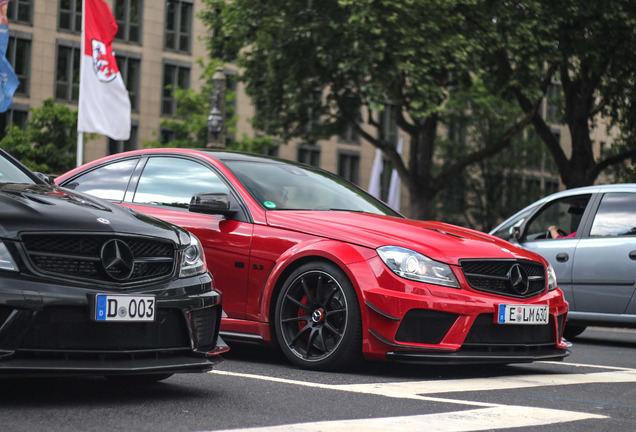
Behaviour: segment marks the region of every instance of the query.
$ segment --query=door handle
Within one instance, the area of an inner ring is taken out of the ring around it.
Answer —
[[[635,251],[631,251],[629,254],[629,258],[632,260],[636,260],[636,249]]]
[[[556,260],[559,262],[567,262],[569,258],[569,255],[566,253],[558,253],[556,256]],[[635,253],[633,259],[636,259],[636,253]],[[631,254],[630,255],[631,257]]]

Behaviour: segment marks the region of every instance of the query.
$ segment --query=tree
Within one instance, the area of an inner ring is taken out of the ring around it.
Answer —
[[[15,125],[11,124],[7,127],[6,135],[0,142],[0,146],[34,171],[50,174],[60,174],[67,171],[75,166],[77,143],[77,110],[72,110],[64,105],[55,103],[52,99],[45,99],[41,107],[30,109],[30,115],[24,131]]]
[[[409,192],[411,217],[425,219],[429,214],[431,200],[460,172],[468,166],[492,155],[509,145],[510,139],[528,123],[533,113],[521,115],[519,109],[504,121],[509,126],[497,137],[481,148],[462,147],[454,159],[440,159],[440,131],[450,94],[457,91],[468,92],[478,91],[483,72],[478,63],[485,49],[481,39],[472,36],[475,26],[467,17],[475,16],[490,19],[477,0],[416,0],[404,2],[385,0],[325,0],[320,2],[288,0],[235,0],[231,2],[205,0],[206,7],[200,18],[214,31],[209,45],[213,56],[236,62],[243,67],[247,91],[259,111],[257,126],[266,127],[285,141],[295,137],[311,142],[340,133],[347,127],[352,127],[367,141],[381,149],[396,169]],[[400,129],[409,136],[408,164],[398,154],[378,113],[389,109],[395,113],[394,120]],[[373,133],[363,127],[363,122],[374,128]],[[494,91],[491,96],[501,97]]]
[[[552,155],[564,184],[569,188],[593,184],[604,169],[636,156],[636,140],[633,132],[636,125],[636,107],[634,103],[636,92],[633,56],[636,51],[636,3],[631,0],[611,0],[600,2],[590,2],[586,0],[571,0],[555,2],[534,1],[504,2],[494,0],[486,3],[492,19],[478,21],[489,24],[484,28],[474,22],[481,33],[488,35],[488,44],[491,48],[484,57],[486,67],[494,78],[490,82],[494,90],[504,88],[514,96],[526,114],[533,112],[532,124]],[[611,120],[610,126],[619,126],[622,136],[611,151],[596,157],[590,131],[597,125],[601,116]],[[545,95],[550,83],[561,89],[548,102],[556,106],[559,117],[543,119],[536,111],[536,106]],[[550,122],[566,124],[571,135],[572,149],[569,155],[552,132]]]

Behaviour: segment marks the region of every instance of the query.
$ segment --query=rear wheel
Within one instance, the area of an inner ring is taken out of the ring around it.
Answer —
[[[362,360],[361,345],[361,317],[357,297],[351,283],[342,270],[333,264],[322,262],[312,262],[301,266],[292,273],[285,282],[276,304],[274,322],[278,342],[283,353],[295,364],[306,369],[325,370],[340,370],[352,367]]]

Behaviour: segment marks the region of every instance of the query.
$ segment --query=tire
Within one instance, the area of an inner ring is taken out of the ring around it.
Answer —
[[[567,340],[573,339],[583,333],[587,327],[588,326],[580,325],[571,325],[566,323],[566,324],[563,335],[565,339],[569,339]]]
[[[360,309],[355,291],[350,281],[342,270],[334,264],[316,261],[305,264],[297,269],[286,279],[276,303],[274,321],[277,340],[282,351],[290,361],[301,368],[326,371],[343,370],[355,367],[362,361],[362,330]]]
[[[172,373],[164,373],[162,374],[158,373],[156,374],[142,374],[120,375],[106,375],[105,378],[110,381],[115,382],[119,384],[149,384],[158,382],[166,379],[172,376]]]

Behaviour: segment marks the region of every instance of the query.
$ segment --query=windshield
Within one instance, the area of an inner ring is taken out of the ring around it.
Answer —
[[[354,185],[326,171],[320,169],[289,164],[276,161],[248,161],[231,160],[223,162],[250,193],[255,200],[268,210],[343,210],[395,216],[400,215],[383,203]]]
[[[4,156],[4,154],[0,153],[0,183],[16,183],[35,184],[35,182],[23,171],[18,167],[11,161]]]

